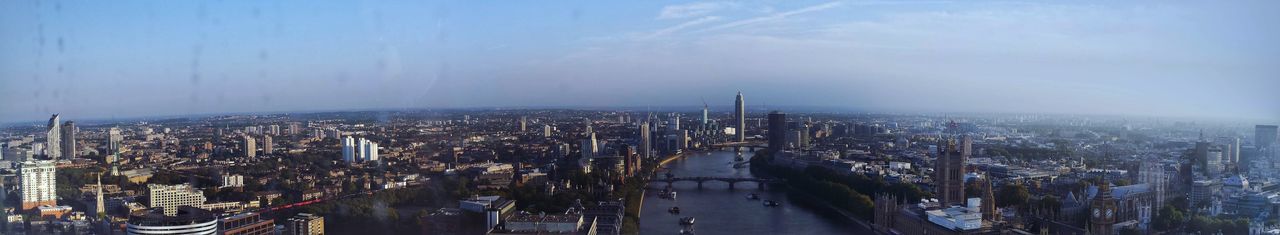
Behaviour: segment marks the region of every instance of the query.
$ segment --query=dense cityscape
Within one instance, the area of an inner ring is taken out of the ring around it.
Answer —
[[[1199,1],[813,0],[546,1],[454,1],[336,0],[312,1],[0,0],[0,235],[346,235],[697,235],[1280,235],[1280,42],[1280,0]]]
[[[468,109],[226,115],[117,121],[80,121],[54,113],[47,123],[13,125],[2,130],[5,234],[161,234],[174,231],[226,234],[569,234],[718,233],[704,224],[731,223],[735,216],[702,207],[704,202],[684,202],[684,207],[654,208],[643,205],[671,203],[704,192],[731,192],[714,200],[763,212],[782,205],[798,204],[804,212],[835,217],[835,233],[880,234],[1277,234],[1280,185],[1277,126],[1158,118],[1017,114],[879,114],[767,110],[746,106],[740,92],[730,110],[716,109],[658,111],[562,109]],[[698,171],[677,172],[676,165],[722,156],[708,173],[725,170],[747,172],[746,176],[700,175]],[[649,225],[679,217],[679,223]],[[680,216],[701,210],[701,217]]]

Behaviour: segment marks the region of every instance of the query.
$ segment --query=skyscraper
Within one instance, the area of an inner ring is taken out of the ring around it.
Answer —
[[[522,116],[519,123],[520,127],[519,131],[522,132],[522,133],[527,131],[527,118],[526,116]]]
[[[651,152],[652,148],[651,140],[651,132],[650,127],[648,121],[642,122],[639,128],[640,150],[641,156],[644,158],[652,158]]]
[[[77,133],[78,130],[73,121],[68,121],[63,124],[61,128],[62,146],[62,156],[67,159],[73,159],[77,157]]]
[[[246,157],[256,157],[256,140],[252,137],[247,134],[243,136],[242,144],[242,148]]]
[[[49,120],[46,131],[46,136],[47,136],[45,153],[50,160],[57,160],[62,153],[61,149],[62,145],[62,131],[61,124],[59,120],[60,118],[58,114],[54,114]]]
[[[969,156],[965,155],[962,150],[969,147],[959,146],[954,137],[940,142],[938,148],[939,150],[934,169],[935,173],[934,180],[936,182],[937,194],[943,207],[955,204],[964,204],[964,163]]]
[[[745,140],[745,104],[744,99],[741,92],[738,92],[736,96],[735,105],[736,124],[737,129],[736,131],[737,137],[737,141],[741,142]]]
[[[120,152],[121,145],[123,138],[121,131],[118,127],[111,127],[108,132],[108,154],[116,154]]]
[[[1278,126],[1274,125],[1257,125],[1255,129],[1255,141],[1254,145],[1260,148],[1271,147],[1275,145],[1277,140],[1277,132]]]
[[[267,135],[263,136],[263,154],[265,155],[269,155],[273,154],[273,139],[271,135]]]
[[[22,210],[28,210],[45,205],[57,205],[56,184],[56,170],[54,161],[26,161],[20,164],[19,172],[20,171]]]
[[[552,127],[549,125],[544,125],[543,130],[544,134],[543,132],[544,137],[548,138],[552,136]]]
[[[353,163],[355,160],[355,142],[354,138],[350,136],[346,136],[343,140],[342,149],[343,157],[343,161],[347,163]]]
[[[709,107],[704,101],[704,106],[702,110],[702,117],[701,121],[704,128],[709,124]]]
[[[775,151],[779,151],[784,150],[787,142],[787,132],[788,134],[786,119],[786,114],[778,111],[772,111],[768,116],[768,147]]]

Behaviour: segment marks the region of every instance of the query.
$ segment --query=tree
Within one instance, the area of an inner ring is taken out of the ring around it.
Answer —
[[[996,197],[997,197],[997,204],[1003,207],[1007,207],[1012,206],[1019,207],[1025,204],[1030,196],[1028,189],[1025,186],[1016,184],[1004,184]]]

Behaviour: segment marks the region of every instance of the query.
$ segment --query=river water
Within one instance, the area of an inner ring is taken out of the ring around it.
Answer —
[[[718,181],[706,181],[700,190],[695,182],[676,182],[673,187],[677,194],[676,200],[660,198],[658,194],[667,184],[662,182],[651,183],[644,197],[639,226],[641,234],[677,234],[685,227],[678,224],[681,217],[692,216],[696,218],[693,228],[698,235],[731,234],[736,235],[791,234],[871,234],[862,228],[828,208],[810,205],[789,197],[785,190],[760,190],[755,182],[739,182],[731,191],[727,183]],[[692,153],[683,158],[672,161],[666,166],[675,177],[754,177],[747,167],[737,169],[733,168],[735,153],[731,151],[705,153]],[[763,200],[775,200],[782,204],[777,207],[764,207]],[[681,214],[669,214],[668,209],[673,206],[681,207]],[[756,192],[762,200],[749,200],[745,195]],[[665,178],[665,171],[659,171],[657,178]],[[744,152],[744,157],[749,159],[752,153]]]

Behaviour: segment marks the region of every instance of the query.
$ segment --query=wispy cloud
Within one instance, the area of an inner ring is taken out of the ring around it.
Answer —
[[[689,21],[673,26],[661,29],[654,32],[640,39],[652,39],[666,36],[684,29],[699,25],[717,21],[722,18],[718,16],[706,16],[693,20]]]
[[[687,4],[665,6],[659,13],[656,19],[677,19],[697,17],[709,14],[721,10],[738,6],[738,3],[726,2],[699,2]]]
[[[843,2],[836,1],[807,7],[790,11],[776,13],[765,16],[759,17],[736,21],[701,30],[699,31],[711,31],[720,30],[739,27],[747,25],[783,19],[791,16],[830,9],[841,6]]]

